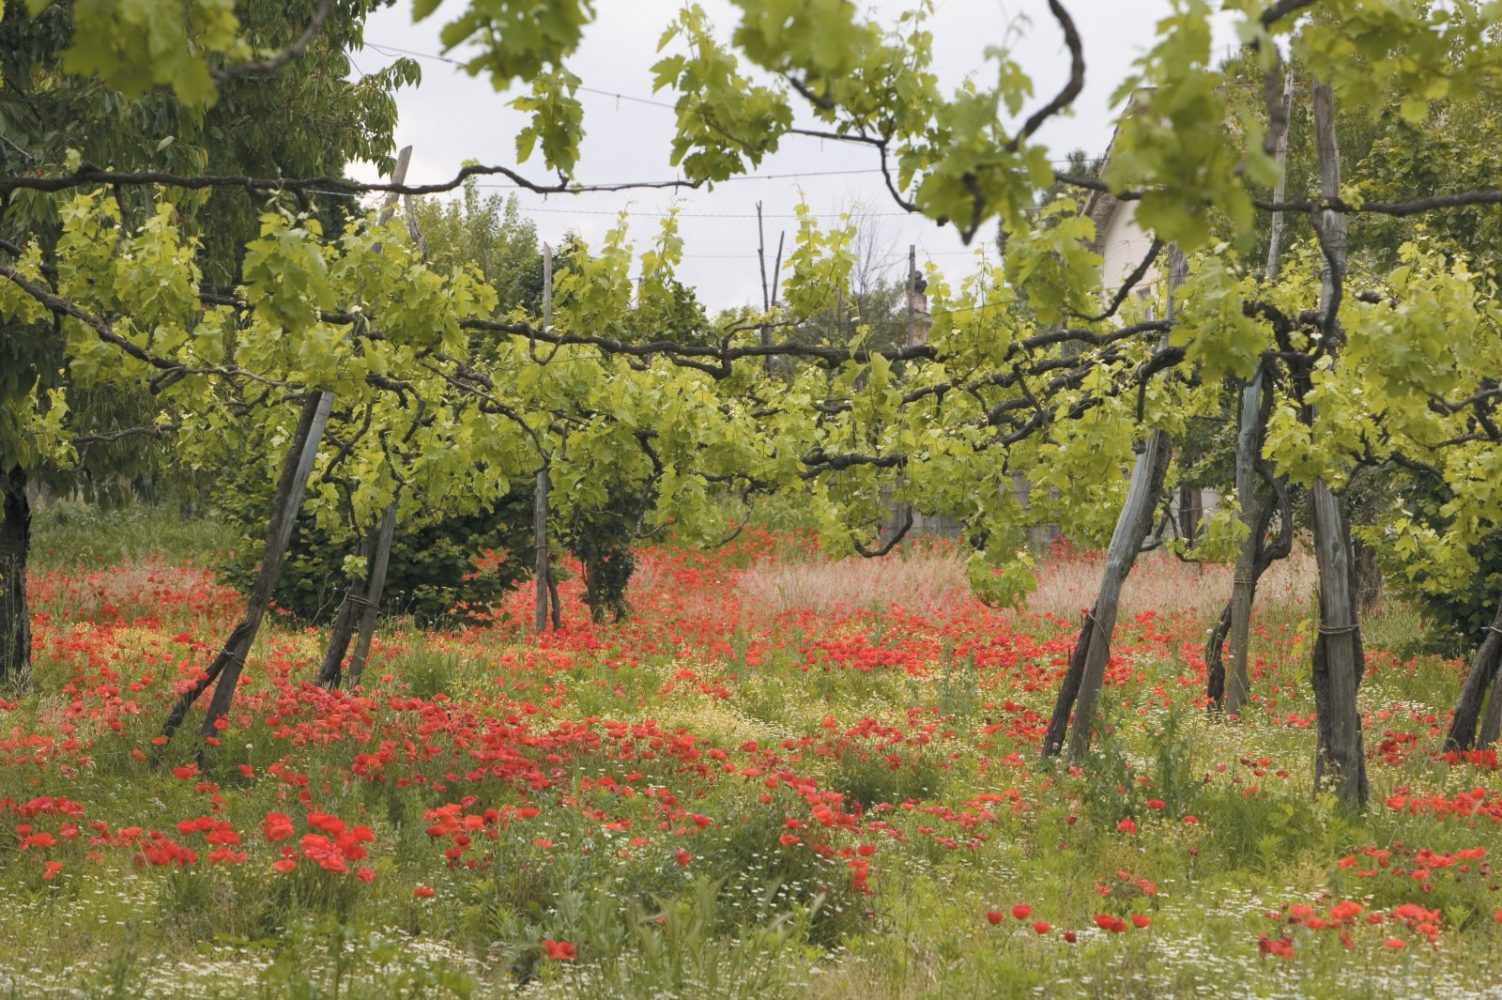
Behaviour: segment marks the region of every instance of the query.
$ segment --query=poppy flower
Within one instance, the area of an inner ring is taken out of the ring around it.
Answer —
[[[574,945],[566,941],[557,941],[550,939],[543,939],[542,944],[548,959],[555,961],[567,961],[576,959],[576,951]]]

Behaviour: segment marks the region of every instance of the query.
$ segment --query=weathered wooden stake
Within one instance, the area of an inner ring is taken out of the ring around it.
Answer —
[[[1110,543],[1097,599],[1088,613],[1044,739],[1043,754],[1046,758],[1060,753],[1068,734],[1070,759],[1080,761],[1087,756],[1091,740],[1095,705],[1102,685],[1122,587],[1152,527],[1153,514],[1163,494],[1163,485],[1171,454],[1171,445],[1165,431],[1155,428],[1138,452],[1133,468],[1129,489]],[[1173,293],[1185,275],[1186,262],[1175,246],[1169,252],[1168,300],[1170,317],[1173,309]]]
[[[1349,528],[1339,499],[1321,477],[1312,485],[1313,536],[1320,583],[1320,625],[1314,651],[1313,683],[1318,720],[1315,776],[1317,788],[1331,787],[1344,807],[1358,810],[1366,805],[1368,788],[1357,694],[1364,667],[1364,656],[1355,599],[1355,576]],[[1325,261],[1320,304],[1326,349],[1334,364],[1342,338],[1338,318],[1346,262],[1347,220],[1341,212],[1324,211],[1316,224]],[[1332,201],[1339,197],[1341,168],[1336,132],[1333,89],[1320,82],[1314,87],[1314,112],[1322,197]],[[1314,421],[1313,407],[1306,407],[1306,420]]]
[[[1490,698],[1479,744],[1480,748],[1488,748],[1496,741],[1502,728],[1502,699],[1496,681],[1502,662],[1502,602],[1499,602],[1497,612],[1473,658],[1455,709],[1445,745],[1449,750],[1469,750],[1477,747],[1477,724],[1490,691]]]
[[[24,467],[18,464],[8,470],[0,471],[0,549],[0,681],[6,682],[13,690],[24,691],[29,687],[31,638],[30,615],[26,585],[26,573],[30,544],[31,507],[27,493],[28,475]]]
[[[217,720],[227,714],[247,656],[271,600],[311,469],[331,410],[333,398],[330,393],[313,393],[306,399],[293,440],[288,450],[276,492],[260,567],[248,599],[245,616],[232,631],[218,655],[198,682],[180,696],[164,722],[161,735],[170,739],[200,695],[217,681],[202,728],[203,736],[214,735]]]
[[[390,555],[396,522],[397,501],[393,500],[384,511],[374,543],[365,598],[361,610],[359,630],[349,667],[349,681],[351,688],[359,684],[367,662],[380,609],[389,568]]]
[[[549,621],[549,602],[553,602],[553,619],[555,629],[561,613],[557,607],[556,586],[551,584],[552,578],[547,526],[549,511],[549,478],[548,457],[544,455],[535,479],[533,523],[535,555],[535,593],[534,628],[539,634],[547,629]],[[550,247],[544,243],[543,330],[549,329],[551,324],[552,277],[552,256]]]

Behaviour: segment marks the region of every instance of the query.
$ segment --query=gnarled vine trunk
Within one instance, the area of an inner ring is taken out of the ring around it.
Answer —
[[[18,465],[0,474],[0,492],[3,496],[3,513],[0,517],[0,681],[22,691],[29,685],[31,640],[30,617],[26,585],[26,569],[29,556],[31,508],[26,492],[28,477],[25,469]]]
[[[1238,717],[1250,695],[1249,661],[1250,621],[1258,580],[1273,562],[1291,553],[1292,517],[1285,481],[1276,477],[1262,461],[1261,452],[1272,399],[1267,389],[1272,376],[1265,361],[1243,388],[1238,428],[1235,481],[1242,521],[1248,532],[1239,548],[1234,570],[1232,593],[1207,642],[1204,656],[1207,670],[1207,693],[1213,707]],[[1292,67],[1280,64],[1265,80],[1265,94],[1278,85],[1275,73],[1282,70],[1281,100],[1268,100],[1270,116],[1268,141],[1279,171],[1273,194],[1275,203],[1285,200],[1288,129],[1296,80]],[[1265,273],[1270,283],[1279,276],[1285,225],[1284,212],[1272,213]],[[1280,534],[1271,543],[1265,538],[1274,512],[1280,517]],[[1228,681],[1224,646],[1229,637],[1230,668]]]
[[[1287,556],[1292,548],[1292,510],[1286,486],[1259,457],[1271,398],[1262,391],[1266,381],[1265,370],[1260,368],[1243,393],[1237,448],[1237,493],[1242,505],[1241,518],[1249,533],[1240,547],[1234,569],[1231,597],[1214,626],[1206,646],[1207,692],[1213,706],[1232,716],[1239,714],[1250,696],[1249,660],[1250,622],[1258,581],[1274,562]],[[1267,535],[1275,515],[1279,520],[1279,534],[1271,540]],[[1226,663],[1224,646],[1229,637],[1229,671]]]
[[[1478,746],[1485,748],[1495,742],[1502,727],[1502,700],[1495,682],[1502,664],[1502,601],[1498,603],[1497,612],[1473,658],[1454,711],[1451,725],[1446,738],[1446,749],[1467,750],[1477,747],[1477,725],[1485,705],[1488,710]],[[1487,705],[1488,692],[1491,700]]]
[[[366,580],[351,579],[348,584],[332,625],[328,642],[318,675],[318,683],[331,689],[339,686],[342,680],[343,662],[355,633],[360,607],[366,602],[369,589],[369,563],[379,529],[378,525],[371,528],[361,539],[356,548],[355,555],[365,560],[367,565]]]

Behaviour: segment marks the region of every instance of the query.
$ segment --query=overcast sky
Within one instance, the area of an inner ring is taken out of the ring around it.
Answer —
[[[631,211],[631,238],[640,248],[656,233],[662,212],[678,204],[686,257],[678,274],[712,310],[760,302],[755,205],[764,203],[770,259],[780,231],[794,232],[793,209],[801,199],[830,223],[842,212],[858,207],[897,266],[916,243],[920,262],[931,259],[953,279],[973,269],[977,247],[994,253],[994,228],[987,227],[967,250],[952,229],[899,211],[884,188],[871,149],[792,136],[747,179],[717,185],[714,191],[652,191],[543,197],[520,191],[520,209],[535,222],[541,239],[554,243],[571,230],[595,245],[623,207]],[[674,123],[670,93],[652,94],[650,69],[661,32],[682,4],[677,0],[598,0],[599,15],[569,65],[590,91],[581,95],[586,133],[576,179],[588,183],[671,179],[679,175],[668,163]],[[407,183],[428,183],[451,179],[468,158],[490,165],[516,166],[514,138],[525,117],[507,106],[514,93],[495,93],[486,77],[472,78],[451,61],[442,60],[438,31],[461,7],[449,2],[425,23],[412,25],[408,3],[373,14],[365,28],[366,48],[354,56],[359,71],[371,73],[403,54],[419,56],[424,82],[398,93],[397,144],[415,146]],[[935,65],[946,92],[972,73],[985,83],[984,48],[1021,36],[1013,55],[1035,82],[1035,96],[1021,118],[1054,94],[1068,76],[1069,56],[1044,0],[940,0],[933,22]],[[1086,87],[1071,117],[1053,119],[1038,135],[1061,161],[1073,148],[1102,153],[1113,131],[1112,91],[1151,42],[1154,22],[1169,10],[1168,0],[1068,0],[1085,44]],[[721,36],[728,36],[738,13],[726,0],[701,0]],[[907,6],[900,0],[882,0],[864,6],[885,21]],[[521,166],[523,174],[547,180],[540,159]],[[1223,23],[1216,44],[1224,50],[1233,39]],[[372,168],[356,164],[352,174],[374,180]],[[507,194],[509,184],[481,184]]]

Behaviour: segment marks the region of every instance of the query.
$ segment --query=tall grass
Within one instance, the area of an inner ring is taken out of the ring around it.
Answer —
[[[930,545],[904,550],[882,559],[767,561],[749,567],[738,579],[739,594],[744,604],[773,612],[799,608],[825,612],[839,608],[903,606],[917,607],[950,605],[971,599],[962,552],[953,547]],[[1152,610],[1164,614],[1193,611],[1216,615],[1230,595],[1234,567],[1229,565],[1188,563],[1162,551],[1142,554],[1123,588],[1120,614],[1133,615]],[[1049,557],[1037,570],[1037,587],[1025,604],[1029,611],[1072,619],[1091,606],[1099,588],[1104,559],[1100,553],[1072,553]],[[1315,589],[1318,574],[1312,555],[1299,549],[1287,559],[1276,562],[1259,583],[1258,604],[1265,606],[1292,606],[1307,603]]]
[[[752,566],[739,579],[740,598],[747,605],[772,613],[795,609],[808,609],[820,612],[856,607],[883,607],[894,604],[915,607],[947,604],[970,599],[963,558],[950,549],[928,548],[904,552],[880,559],[849,558],[840,560],[769,561]]]
[[[63,500],[44,505],[33,513],[31,566],[35,570],[111,567],[153,559],[174,563],[213,563],[223,551],[228,536],[224,525],[208,518],[184,518],[173,507],[131,504],[115,508],[105,508]]]

